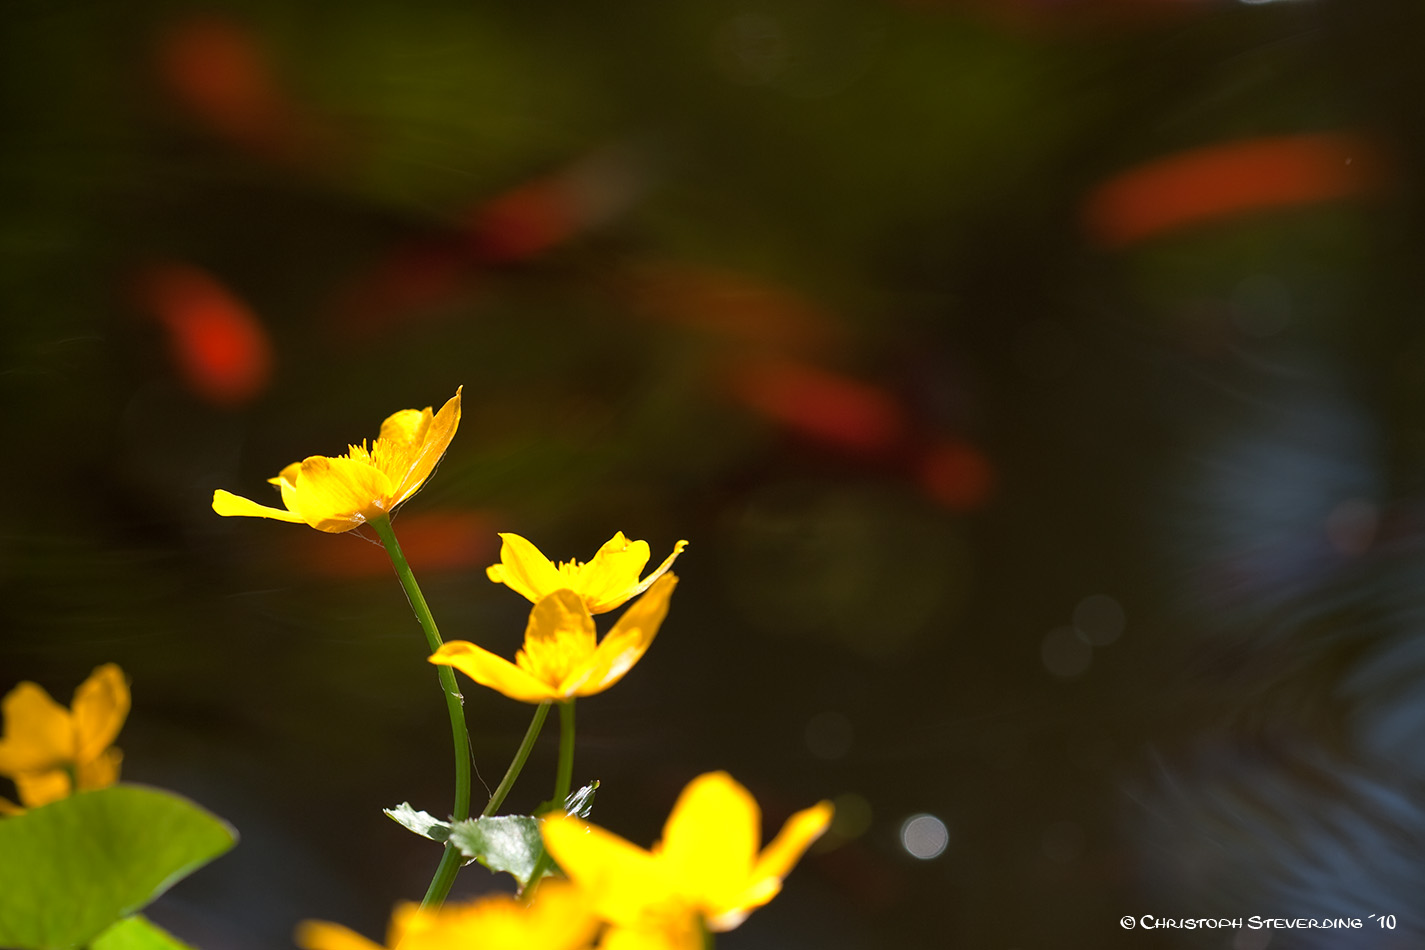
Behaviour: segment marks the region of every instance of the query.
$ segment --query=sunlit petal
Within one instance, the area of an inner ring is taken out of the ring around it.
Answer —
[[[77,790],[88,790],[108,787],[118,782],[123,755],[120,749],[110,747],[94,758],[78,764],[76,768]]]
[[[30,808],[36,808],[67,797],[71,794],[72,790],[69,774],[60,768],[48,771],[22,773],[12,776],[21,803]]]
[[[356,525],[388,513],[387,503],[391,493],[391,483],[385,474],[369,464],[342,457],[313,456],[303,461],[294,490],[298,508],[307,524],[322,531],[337,533],[349,530]]]
[[[408,924],[399,943],[399,950],[453,950],[459,948],[490,950],[578,950],[587,947],[598,926],[581,891],[564,881],[552,880],[540,886],[533,903],[525,905],[505,894],[493,895],[466,904],[447,904],[438,910],[421,913]]]
[[[435,414],[429,409],[400,411],[386,418],[376,441],[369,450],[364,443],[350,446],[347,456],[313,456],[285,468],[269,482],[278,486],[285,510],[264,506],[222,490],[215,492],[213,506],[218,514],[263,517],[306,524],[326,533],[344,533],[377,518],[387,517],[422,486],[448,447],[459,425],[461,390]]]
[[[618,603],[623,603],[628,599],[641,593],[647,589],[670,569],[675,560],[688,544],[687,540],[680,540],[675,545],[673,552],[651,573],[628,590]],[[606,609],[612,609],[616,604]]]
[[[593,695],[614,685],[640,660],[651,644],[667,614],[670,596],[677,582],[676,576],[669,574],[664,576],[642,597],[625,611],[608,635],[604,638],[588,661],[588,675],[577,689],[578,695]]]
[[[32,682],[22,682],[7,694],[0,706],[4,716],[4,734],[0,741],[0,775],[15,777],[22,773],[43,772],[72,761],[75,755],[75,730],[70,712],[55,702],[43,688]]]
[[[299,515],[293,512],[259,504],[250,500],[220,489],[214,492],[212,507],[217,514],[224,516],[243,516],[268,518],[297,523],[301,523],[305,520]]]
[[[391,445],[418,446],[424,441],[433,417],[432,410],[428,407],[422,410],[409,409],[396,412],[382,422],[377,442]]]
[[[489,566],[486,573],[492,581],[504,584],[533,602],[537,602],[550,593],[566,587],[563,577],[555,566],[530,542],[521,536],[513,533],[502,533],[501,564]]]
[[[700,906],[720,909],[729,905],[745,889],[756,858],[760,837],[760,810],[751,793],[724,771],[700,775],[684,789],[666,822],[659,852],[681,892]]]
[[[449,641],[428,658],[431,663],[454,667],[479,684],[492,688],[510,698],[525,702],[538,703],[560,698],[552,688],[514,664],[467,641]]]
[[[594,622],[582,599],[571,590],[559,590],[540,600],[532,610],[528,621],[523,650],[516,660],[520,667],[555,690],[562,697],[567,697],[587,679],[590,671],[590,659],[595,654],[596,634]]]
[[[522,941],[509,943],[510,950],[525,950],[536,947],[552,950],[576,950],[587,946],[592,939],[600,923],[593,915],[586,895],[573,885],[563,881],[551,880],[541,885],[532,904],[527,907],[519,907],[522,918]]]
[[[295,943],[304,950],[383,950],[380,945],[343,926],[323,921],[307,920],[299,924],[294,936]]]
[[[591,612],[600,613],[612,609],[628,599],[631,591],[639,582],[639,575],[650,556],[649,544],[643,541],[630,541],[619,531],[597,551],[593,558],[578,569],[577,585],[579,591],[589,603]]]
[[[696,916],[691,911],[670,915],[659,923],[640,928],[613,926],[606,930],[599,944],[599,950],[701,950],[704,945],[703,936],[699,930]]]
[[[423,410],[420,422],[408,429],[401,429],[412,424],[410,417],[403,416],[401,420],[392,425],[393,415],[382,427],[381,442],[388,438],[387,426],[391,424],[392,432],[401,431],[404,437],[410,438],[415,447],[408,457],[409,466],[402,473],[390,473],[395,486],[392,506],[398,505],[415,493],[434,470],[452,441],[461,419],[461,389],[431,418],[429,409]]]
[[[798,812],[789,818],[772,842],[763,850],[754,867],[753,879],[784,878],[800,859],[805,852],[826,830],[833,816],[834,808],[830,802],[824,801],[812,807]]]
[[[409,935],[428,928],[431,918],[422,912],[419,904],[412,902],[402,902],[393,910],[388,927],[386,941],[389,948],[399,948]]]
[[[555,815],[541,820],[541,831],[547,849],[567,875],[589,898],[597,914],[614,923],[636,926],[650,921],[650,915],[675,897],[662,863],[652,854],[607,831],[567,816]]]
[[[82,764],[97,758],[117,737],[130,709],[130,691],[123,673],[117,665],[111,663],[98,667],[76,691],[72,705],[74,727],[76,734],[76,761]]]

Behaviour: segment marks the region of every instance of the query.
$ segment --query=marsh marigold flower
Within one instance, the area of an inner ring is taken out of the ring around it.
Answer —
[[[771,900],[780,891],[782,881],[809,846],[826,830],[834,811],[827,801],[792,815],[775,838],[760,854],[760,809],[751,794],[724,771],[700,775],[683,790],[665,825],[662,841],[648,852],[609,832],[567,815],[546,817],[540,824],[546,847],[571,880],[587,894],[595,912],[613,926],[602,947],[666,947],[670,950],[696,950],[701,944],[699,921],[711,931],[731,931],[753,910]]]
[[[658,579],[646,593],[623,613],[610,632],[599,643],[590,610],[575,592],[560,589],[541,599],[531,611],[523,645],[514,664],[468,641],[448,641],[428,658],[431,663],[455,667],[475,681],[517,700],[534,703],[565,700],[597,694],[614,685],[645,654],[666,615],[670,597],[678,578],[670,573]]]
[[[672,563],[687,545],[686,541],[678,541],[673,551],[656,570],[640,580],[639,576],[651,556],[649,545],[643,541],[630,541],[619,531],[586,563],[571,561],[554,564],[534,545],[516,533],[502,533],[501,563],[487,567],[487,575],[492,581],[504,584],[536,604],[558,590],[571,590],[582,599],[591,614],[603,613],[614,609],[646,590],[671,567]]]
[[[386,418],[373,445],[350,445],[348,454],[334,457],[314,456],[288,466],[268,482],[278,486],[286,510],[262,505],[221,489],[214,492],[213,508],[219,515],[260,517],[305,524],[324,532],[342,533],[388,515],[420,489],[451,443],[461,416],[460,390],[435,414],[431,408],[403,410]]]
[[[424,912],[414,903],[401,904],[392,915],[387,936],[387,947],[402,950],[581,950],[589,946],[599,922],[588,910],[584,896],[563,881],[549,881],[539,888],[535,900],[527,906],[504,894]],[[384,950],[380,945],[340,925],[318,921],[304,921],[296,932],[296,943],[306,950]]]
[[[4,716],[4,733],[0,740],[0,774],[13,780],[22,806],[37,807],[69,796],[73,791],[104,788],[117,782],[122,753],[111,745],[118,734],[130,708],[130,690],[121,669],[113,663],[97,667],[75,692],[70,710],[60,705],[38,684],[23,681],[7,694],[0,706]],[[0,798],[0,813],[15,813],[24,809]]]

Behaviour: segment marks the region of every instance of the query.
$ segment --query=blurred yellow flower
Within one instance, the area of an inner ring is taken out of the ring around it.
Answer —
[[[32,682],[20,682],[0,703],[4,718],[4,733],[0,740],[0,774],[13,780],[22,806],[37,807],[69,796],[73,791],[103,788],[117,782],[122,753],[112,746],[130,709],[130,692],[122,670],[113,663],[97,667],[76,691],[69,711],[54,701],[43,688]],[[0,798],[0,814],[14,814],[24,809]]]
[[[825,801],[792,815],[775,838],[759,855],[760,809],[751,794],[724,771],[700,775],[683,790],[665,825],[662,841],[648,852],[613,834],[567,815],[545,817],[540,826],[547,849],[571,880],[587,894],[595,912],[612,925],[602,947],[623,949],[665,947],[674,950],[697,950],[701,945],[701,926],[715,932],[734,929],[753,910],[771,900],[780,891],[782,881],[809,846],[826,830],[832,816],[832,805]]]
[[[551,880],[538,889],[534,902],[527,906],[506,895],[496,895],[464,904],[444,906],[438,910],[422,912],[415,903],[401,904],[392,914],[386,944],[392,950],[498,950],[581,950],[588,947],[598,926],[581,892],[564,882]],[[296,943],[305,950],[384,950],[381,946],[341,925],[318,921],[305,921],[296,929]]]
[[[278,486],[286,510],[265,506],[223,490],[215,491],[212,509],[222,516],[253,516],[306,524],[323,532],[342,533],[389,514],[419,490],[449,447],[461,418],[461,391],[457,393],[434,415],[431,408],[403,410],[387,417],[373,446],[351,445],[346,455],[334,457],[314,456],[290,465],[269,482]]]
[[[659,578],[645,594],[628,608],[601,642],[597,642],[594,621],[582,597],[570,590],[557,590],[540,599],[531,611],[523,645],[514,664],[468,641],[448,641],[428,658],[432,663],[454,667],[479,683],[496,690],[513,699],[534,703],[559,701],[600,693],[616,683],[646,652],[667,613],[669,600],[678,578],[669,573]]]
[[[502,533],[501,563],[487,567],[487,576],[496,583],[503,583],[535,604],[558,590],[570,590],[582,598],[590,613],[597,614],[612,610],[647,589],[670,568],[673,562],[687,545],[686,541],[678,541],[673,551],[657,569],[640,581],[639,575],[650,558],[650,547],[645,541],[630,541],[619,531],[586,563],[572,561],[553,564],[533,543],[514,533]]]

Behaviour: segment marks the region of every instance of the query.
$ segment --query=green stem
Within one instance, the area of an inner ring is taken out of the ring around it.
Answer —
[[[575,732],[574,699],[559,703],[561,728],[554,796],[553,801],[556,808],[563,810],[569,794],[571,785]],[[531,899],[545,873],[554,861],[547,850],[543,849],[520,896],[527,901]]]
[[[451,724],[455,758],[455,793],[453,821],[468,819],[471,788],[471,759],[463,703],[452,669],[443,665],[437,667],[438,676],[445,698]],[[368,521],[376,532],[386,550],[414,613],[425,635],[432,654],[440,648],[442,641],[433,617],[395,535],[388,516]],[[448,893],[463,860],[457,848],[448,843],[422,904],[422,908],[438,908]]]
[[[700,915],[698,924],[702,940],[702,947],[706,950],[714,950],[714,937],[713,933],[707,925],[705,920]]]
[[[556,807],[563,808],[570,792],[571,785],[575,736],[575,702],[572,698],[560,704],[560,737],[554,799]]]
[[[544,702],[538,706],[521,744],[504,777],[491,796],[480,817],[489,817],[497,812],[521,771],[527,760],[548,714],[551,702]]]

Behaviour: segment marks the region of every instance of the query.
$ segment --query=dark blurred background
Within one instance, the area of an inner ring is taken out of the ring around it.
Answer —
[[[653,841],[680,787],[700,771],[725,767],[763,802],[768,827],[824,796],[838,803],[836,824],[777,900],[719,943],[736,948],[1425,947],[1425,547],[1425,325],[1422,321],[1425,6],[1376,0],[751,0],[735,3],[129,2],[11,0],[0,33],[0,362],[8,508],[0,534],[0,689],[36,679],[63,701],[94,665],[117,660],[134,682],[124,776],[186,793],[236,824],[243,844],[163,899],[151,916],[203,950],[288,946],[297,919],[325,917],[380,937],[392,903],[421,896],[439,854],[380,814],[402,800],[440,815],[450,808],[449,732],[424,644],[380,549],[358,537],[211,513],[215,487],[268,501],[267,477],[308,454],[339,454],[397,409],[441,404],[463,383],[465,418],[441,469],[395,521],[445,634],[513,655],[529,605],[483,577],[503,530],[525,534],[556,559],[586,558],[617,529],[651,542],[655,561],[686,537],[673,611],[651,653],[616,689],[581,703],[576,781],[602,780],[594,818],[644,846]],[[466,702],[479,774],[495,785],[531,710],[470,684]],[[1364,918],[1361,931],[1123,931],[1120,916]],[[528,810],[549,794],[556,729],[550,727],[508,806]],[[456,882],[459,895],[507,885],[477,866]]]

